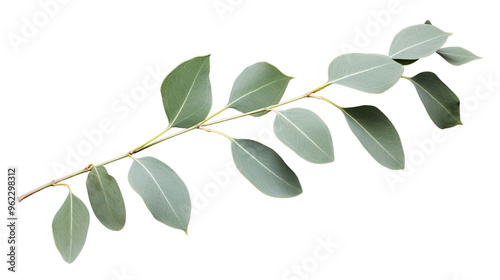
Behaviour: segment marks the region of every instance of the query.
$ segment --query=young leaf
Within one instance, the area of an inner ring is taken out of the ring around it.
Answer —
[[[426,19],[425,24],[431,25],[433,24],[429,21],[431,20],[427,20]]]
[[[231,147],[233,159],[238,170],[258,189],[265,194],[273,197],[284,198],[293,197],[302,193],[302,189],[299,180],[295,174],[275,151],[268,147],[253,140],[241,139],[232,139],[232,143]]]
[[[382,93],[394,85],[400,78],[404,70],[402,66],[386,56],[377,54],[369,54],[353,53],[339,56],[332,61],[329,67],[329,79],[328,83],[338,84],[356,89],[362,91],[370,93]]]
[[[409,79],[413,83],[426,110],[432,120],[439,128],[443,129],[455,126],[462,123],[460,119],[460,111],[459,107],[460,101],[458,97],[432,72],[423,72]]]
[[[95,166],[89,173],[86,183],[89,199],[94,213],[101,223],[109,229],[116,231],[120,230],[124,227],[126,219],[126,213],[124,201],[119,187],[114,177],[110,176],[104,166]]]
[[[211,86],[209,78],[210,65],[209,62],[209,56],[203,56],[194,58],[181,64],[168,75],[163,82],[161,87],[161,91],[164,108],[171,127],[188,128],[204,120],[209,113],[212,103],[212,99]]]
[[[82,201],[70,191],[65,201],[54,217],[52,224],[53,235],[56,246],[64,260],[68,263],[72,263],[77,257],[83,248],[85,243],[89,226],[89,222],[90,218],[88,209]]]
[[[332,138],[329,130],[327,126],[318,115],[311,111],[300,108],[293,108],[282,111],[276,111],[277,115],[274,122],[274,131],[279,140],[304,159],[311,162],[320,164],[334,162],[334,156]]]
[[[133,158],[134,161],[129,171],[128,178],[129,182],[132,187],[143,199],[146,205],[156,220],[174,228],[180,229],[186,232],[190,218],[191,208],[191,203],[189,193],[184,183],[178,175],[168,166],[164,163],[152,157],[146,157],[142,158]]]
[[[395,128],[388,118],[377,108],[373,106],[358,106],[360,107],[343,108],[341,109],[352,131],[364,147],[377,162],[390,169],[403,169],[405,164],[404,153],[399,135]]]
[[[292,78],[285,75],[272,65],[264,62],[260,62],[246,68],[236,79],[231,92],[227,108],[232,108],[244,113],[250,112],[264,107],[273,105],[278,103],[281,99],[289,82]],[[265,111],[251,115],[255,117],[268,113]]]
[[[394,59],[394,61],[398,62],[400,64],[405,66],[406,65],[410,65],[414,63],[420,59]]]
[[[469,62],[480,58],[471,52],[463,48],[459,47],[449,47],[445,48],[441,48],[436,52],[442,57],[449,63],[453,65],[458,66],[465,64]]]
[[[435,52],[444,44],[451,33],[447,33],[432,25],[428,24],[420,24],[418,25],[410,26],[397,33],[392,42],[389,53],[389,56],[394,59],[405,59],[407,60],[416,59],[428,56]]]

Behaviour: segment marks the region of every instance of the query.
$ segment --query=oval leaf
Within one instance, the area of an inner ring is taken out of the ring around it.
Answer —
[[[189,193],[184,183],[178,175],[168,166],[164,163],[152,157],[145,157],[143,158],[133,158],[134,162],[129,170],[128,179],[131,186],[143,199],[146,205],[156,220],[174,228],[180,229],[186,232],[190,218],[191,208],[191,203]]]
[[[400,78],[404,70],[402,66],[387,56],[376,54],[369,54],[353,53],[339,56],[332,61],[329,67],[329,79],[328,83],[338,84],[356,89],[362,91],[370,93],[381,93],[392,87]]]
[[[313,112],[302,108],[293,108],[282,111],[276,111],[277,115],[274,124],[274,131],[279,140],[304,159],[311,162],[320,164],[334,162],[334,156],[332,138],[329,130],[327,126],[320,117]]]
[[[265,194],[274,197],[284,198],[297,196],[303,192],[299,180],[295,174],[275,151],[268,147],[253,140],[241,139],[232,139],[232,143],[231,147],[233,159],[238,170],[258,189]]]
[[[56,246],[63,258],[68,263],[72,263],[77,257],[83,248],[85,243],[89,226],[89,222],[90,218],[88,209],[82,201],[70,191],[65,201],[54,217],[52,224],[53,235]]]
[[[364,147],[377,162],[390,169],[403,169],[405,161],[404,158],[404,153],[399,135],[395,128],[388,118],[377,108],[373,106],[360,106],[349,108],[341,108],[352,131]]]
[[[210,65],[209,62],[209,56],[197,57],[183,63],[173,70],[164,80],[161,87],[161,91],[164,108],[170,124],[169,125],[173,127],[188,128],[204,120],[207,116],[210,110],[212,103],[212,99],[211,86],[209,78]]]
[[[126,219],[126,213],[124,201],[119,187],[114,177],[110,176],[104,166],[95,166],[89,173],[86,183],[89,199],[94,213],[101,223],[109,229],[116,231],[120,230],[124,227]]]
[[[413,83],[426,110],[432,120],[439,128],[443,129],[455,126],[461,124],[459,107],[460,101],[458,97],[432,72],[423,72],[409,79]]]
[[[289,82],[292,78],[281,73],[277,68],[270,64],[264,62],[260,62],[246,68],[238,77],[234,83],[228,103],[226,107],[235,109],[243,113],[247,113],[264,107],[277,104],[281,99]],[[258,113],[251,115],[256,117],[267,113],[267,111]]]
[[[453,65],[459,66],[480,58],[471,52],[463,48],[459,47],[449,47],[445,48],[441,48],[436,52],[442,57],[449,63]]]
[[[407,60],[416,59],[428,56],[435,52],[444,44],[451,33],[447,33],[432,25],[428,24],[420,24],[418,25],[410,26],[397,33],[392,42],[389,53],[389,56],[394,59],[405,59]]]

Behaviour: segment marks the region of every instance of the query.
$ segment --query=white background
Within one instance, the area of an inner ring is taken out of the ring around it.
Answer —
[[[326,82],[328,64],[349,45],[362,52],[387,54],[393,36],[402,28],[429,20],[441,29],[453,33],[446,45],[464,47],[485,58],[460,67],[449,65],[436,54],[404,69],[407,77],[430,69],[461,97],[463,125],[439,133],[425,111],[411,83],[403,80],[383,95],[372,95],[333,85],[321,93],[343,106],[374,104],[384,111],[400,132],[408,165],[404,172],[392,172],[377,164],[354,137],[338,109],[317,100],[305,100],[287,107],[300,106],[314,110],[327,122],[333,136],[336,162],[317,166],[304,161],[273,137],[271,128],[272,114],[259,118],[247,117],[217,127],[235,137],[256,139],[275,149],[299,176],[305,193],[293,199],[277,199],[265,196],[232,170],[229,141],[197,130],[138,154],[154,156],[170,165],[184,180],[189,189],[194,207],[188,235],[155,221],[139,197],[128,185],[127,174],[131,161],[126,159],[106,167],[120,184],[127,207],[127,224],[121,232],[111,232],[101,225],[91,211],[91,223],[85,247],[73,265],[65,264],[55,247],[51,230],[52,218],[68,194],[64,186],[47,189],[22,202],[19,209],[19,274],[7,273],[4,262],[1,266],[2,279],[273,279],[440,279],[500,279],[500,192],[498,183],[500,80],[498,69],[497,8],[493,1],[303,1],[213,1],[68,1],[57,5],[44,23],[43,1],[2,1],[0,5],[0,77],[2,137],[1,167],[19,166],[19,191],[23,193],[60,176],[54,166],[70,165],[68,172],[122,154],[162,131],[168,123],[161,104],[159,84],[148,74],[158,67],[164,76],[177,65],[190,58],[211,53],[211,75],[214,111],[226,104],[234,80],[245,67],[259,61],[271,62],[287,75],[294,76],[284,98],[295,97]],[[102,120],[113,125],[81,158],[68,162],[66,158],[86,141],[85,133],[98,129]],[[66,181],[88,206],[85,175]],[[6,250],[6,227],[1,223],[0,236],[2,256]],[[26,37],[21,33],[28,21],[39,25]],[[154,84],[141,96],[136,94],[145,79]],[[226,12],[215,9],[214,4],[231,5]],[[12,44],[12,36],[24,37],[22,43]],[[323,247],[325,242],[334,243],[328,251]],[[236,114],[229,110],[224,116]]]

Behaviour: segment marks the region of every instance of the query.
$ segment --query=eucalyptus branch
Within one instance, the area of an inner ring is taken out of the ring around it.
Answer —
[[[90,164],[86,168],[45,184],[19,197],[20,201],[50,186],[65,185],[70,190],[67,198],[55,216],[52,226],[55,243],[64,260],[69,263],[73,262],[83,248],[89,226],[89,211],[83,202],[73,193],[68,185],[61,182],[88,172],[86,184],[89,200],[95,215],[102,224],[111,230],[118,231],[124,227],[126,218],[125,205],[117,180],[106,171],[106,165],[128,157],[133,160],[128,175],[128,183],[142,198],[152,215],[159,221],[171,227],[187,232],[191,211],[191,201],[187,187],[177,173],[166,164],[153,157],[135,157],[134,155],[165,141],[194,130],[203,130],[224,136],[231,141],[231,153],[236,167],[245,178],[261,192],[269,196],[280,198],[294,197],[302,193],[302,186],[296,174],[273,149],[253,140],[233,138],[227,134],[207,127],[247,116],[259,117],[271,111],[275,112],[273,128],[278,139],[304,160],[317,164],[326,164],[334,161],[333,142],[328,125],[313,111],[301,108],[292,108],[281,111],[276,108],[307,98],[322,100],[340,109],[353,133],[373,159],[386,168],[397,170],[405,167],[405,156],[398,132],[387,116],[375,106],[367,105],[352,107],[342,107],[325,97],[313,95],[333,84],[349,87],[363,92],[379,94],[388,90],[402,78],[412,82],[431,120],[440,128],[444,129],[461,124],[458,97],[433,72],[422,72],[413,77],[402,76],[405,66],[413,64],[421,58],[437,53],[452,65],[460,65],[479,58],[467,50],[457,47],[441,48],[451,34],[427,23],[409,27],[396,34],[389,51],[389,55],[355,53],[338,56],[330,63],[327,82],[311,91],[285,101],[281,100],[292,77],[285,75],[270,63],[260,62],[245,68],[235,81],[226,106],[209,116],[212,105],[209,56],[196,57],[183,63],[168,74],[161,86],[163,106],[170,125],[161,133],[129,152],[96,165]],[[225,118],[213,120],[216,116],[229,109],[238,110],[240,114]],[[180,128],[180,131],[164,136],[171,128]]]
[[[165,141],[196,129],[200,129],[204,127],[237,119],[243,117],[270,110],[302,99],[307,97],[311,97],[311,94],[315,93],[327,87],[330,84],[326,84],[307,93],[294,98],[271,106],[267,106],[247,113],[240,114],[210,123],[204,123],[227,109],[227,106],[198,124],[182,130],[178,132],[156,141],[153,141],[160,137],[165,133],[170,130],[170,126],[161,133],[145,143],[127,153],[101,163],[95,166],[103,166],[128,157],[128,156],[139,152]],[[90,171],[88,167],[68,175],[52,181],[26,193],[18,197],[18,201],[20,202],[31,195],[49,187],[53,186],[58,183]],[[207,131],[206,129],[202,129]]]

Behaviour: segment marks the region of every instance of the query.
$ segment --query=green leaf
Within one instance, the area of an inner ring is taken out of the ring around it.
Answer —
[[[264,145],[252,140],[242,139],[232,139],[231,151],[236,166],[241,173],[258,189],[265,194],[274,197],[284,198],[297,196],[303,192],[299,180],[295,174],[275,151]]]
[[[63,258],[68,263],[72,263],[77,257],[83,248],[85,243],[89,226],[89,222],[90,218],[88,209],[82,201],[70,191],[65,201],[54,217],[52,224],[53,235],[56,246]]]
[[[404,153],[399,135],[392,123],[379,109],[373,106],[358,106],[360,107],[341,108],[351,130],[374,159],[382,165],[390,169],[403,169],[405,164]]]
[[[164,163],[152,157],[146,157],[142,158],[133,158],[134,161],[130,169],[128,177],[129,182],[132,187],[143,199],[146,205],[156,220],[174,228],[180,229],[186,232],[190,218],[191,208],[191,203],[189,193],[184,183],[178,175],[168,166]]]
[[[410,26],[397,33],[392,42],[389,53],[389,56],[394,59],[407,59],[405,60],[417,59],[431,55],[435,52],[444,44],[451,33],[447,33],[432,25],[428,24],[420,24],[418,25]]]
[[[455,126],[461,124],[459,107],[460,101],[458,97],[432,72],[423,72],[409,79],[413,83],[426,110],[432,120],[439,128],[443,129]]]
[[[402,65],[410,65],[414,63],[420,59],[394,59],[394,61],[395,61]]]
[[[332,138],[329,130],[327,126],[320,117],[313,112],[302,108],[293,108],[282,111],[276,111],[277,115],[274,122],[274,131],[279,140],[304,159],[311,162],[320,164],[334,162],[334,156]]]
[[[457,66],[465,64],[469,62],[480,58],[471,52],[463,48],[459,47],[449,47],[445,48],[442,48],[437,51],[438,54],[451,64]]]
[[[126,213],[124,201],[119,187],[114,177],[110,176],[104,166],[95,166],[89,173],[86,183],[89,199],[94,213],[101,223],[109,229],[116,231],[120,230],[124,227],[126,219]]]
[[[227,108],[232,108],[244,113],[250,112],[261,108],[279,103],[284,93],[289,82],[293,78],[285,75],[272,65],[264,62],[260,62],[247,67],[236,79],[232,89]],[[267,111],[251,115],[255,117],[263,115],[267,113]]]
[[[207,116],[210,110],[212,103],[212,99],[211,86],[209,78],[210,65],[209,62],[209,56],[203,56],[194,58],[181,64],[170,73],[162,83],[161,90],[164,108],[168,118],[171,127],[188,128],[204,120]]]
[[[426,19],[425,24],[431,25],[433,24],[429,21],[431,20],[427,20]]]
[[[381,93],[392,87],[400,78],[404,70],[402,66],[386,56],[377,54],[369,54],[353,53],[339,56],[332,61],[329,67],[329,79],[328,83],[338,84],[356,89],[362,91],[370,93]]]

